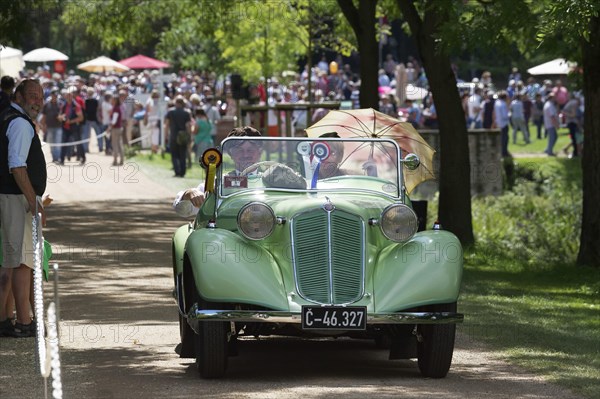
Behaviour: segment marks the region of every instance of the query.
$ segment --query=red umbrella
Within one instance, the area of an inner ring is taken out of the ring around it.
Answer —
[[[170,64],[153,58],[142,55],[137,55],[132,57],[121,60],[120,63],[125,65],[132,69],[159,69],[166,68],[170,67]]]

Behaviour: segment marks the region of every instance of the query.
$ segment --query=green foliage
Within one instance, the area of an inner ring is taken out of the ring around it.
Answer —
[[[244,0],[226,1],[187,0],[169,1],[133,0],[129,1],[113,0],[84,0],[67,3],[61,20],[68,25],[86,21],[86,31],[100,40],[103,50],[136,49],[155,45],[158,56],[169,61],[177,68],[205,69],[239,73],[248,81],[256,81],[261,76],[272,76],[274,72],[286,70],[300,58],[308,54],[309,43],[315,52],[326,47],[346,52],[352,46],[343,37],[331,34],[331,26],[335,26],[337,7],[334,1],[282,0],[277,2],[266,0]]]
[[[512,190],[499,197],[488,197],[474,200],[472,204],[472,216],[478,251],[489,260],[496,259],[517,259],[521,265],[540,267],[556,264],[570,264],[574,263],[578,248],[581,223],[581,173],[579,160],[545,159],[541,162],[519,160],[515,166],[516,181]]]
[[[436,13],[443,16],[443,21],[433,29],[438,49],[449,54],[459,54],[467,49],[471,54],[491,48],[497,53],[511,53],[516,46],[525,55],[534,49],[535,35],[535,19],[532,13],[533,6],[527,0],[467,1],[446,1],[416,0],[415,5],[423,20],[426,12],[435,9]],[[424,24],[431,23],[424,20]]]
[[[243,1],[230,2],[236,12],[231,14],[227,21],[221,21],[213,33],[220,48],[227,67],[230,71],[240,73],[247,81],[257,81],[260,76],[272,76],[275,72],[291,69],[298,59],[307,56],[310,49],[315,52],[325,48],[347,53],[350,46],[342,37],[332,33],[331,27],[336,25],[336,12],[335,3],[331,1],[290,0],[277,2],[267,1]]]
[[[552,48],[556,48],[558,41],[561,49],[571,49],[571,51],[564,56],[574,55],[572,52],[580,47],[580,38],[589,41],[589,25],[591,18],[599,15],[600,11],[600,2],[593,0],[564,0],[548,2],[544,8],[540,12],[540,19],[536,27],[538,30],[537,39],[544,44]]]
[[[239,13],[231,14],[231,19],[222,22],[214,32],[216,41],[221,49],[223,57],[229,70],[239,73],[247,80],[256,81],[262,76],[272,76],[274,72],[288,69],[288,64],[307,52],[304,46],[308,41],[308,33],[298,21],[302,16],[287,2],[276,3],[262,2],[244,3],[249,8],[241,9],[242,2],[237,2]]]
[[[160,33],[168,24],[173,12],[181,6],[182,2],[169,2],[145,0],[131,0],[127,1],[113,0],[81,0],[66,2],[62,18],[66,25],[85,21],[87,32],[99,39],[104,50],[119,49],[133,43],[140,46],[155,42],[159,37]]]
[[[0,15],[0,45],[7,45],[11,44],[18,47],[20,41],[24,35],[30,35],[37,22],[46,16],[47,11],[56,7],[57,0],[23,0],[15,1],[5,0],[0,3],[1,10]]]

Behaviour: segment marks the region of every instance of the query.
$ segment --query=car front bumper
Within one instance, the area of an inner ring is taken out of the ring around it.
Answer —
[[[263,310],[205,310],[199,309],[195,303],[187,315],[188,320],[209,321],[252,322],[301,324],[301,316],[300,312],[275,311]],[[440,324],[459,323],[463,322],[464,315],[460,313],[448,312],[398,312],[396,313],[373,313],[367,314],[367,325],[406,324]]]

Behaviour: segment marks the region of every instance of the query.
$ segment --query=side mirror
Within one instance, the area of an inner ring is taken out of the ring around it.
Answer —
[[[420,160],[419,156],[413,153],[409,153],[403,160],[401,160],[402,164],[409,170],[413,170],[417,169],[420,165]]]

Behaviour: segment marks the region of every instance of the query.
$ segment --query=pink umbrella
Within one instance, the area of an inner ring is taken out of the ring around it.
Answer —
[[[379,86],[378,91],[380,95],[387,95],[392,92],[392,88],[388,86]]]
[[[121,60],[120,63],[127,66],[132,69],[159,69],[166,68],[170,67],[170,64],[166,62],[149,57],[142,55],[137,55],[132,57]]]

